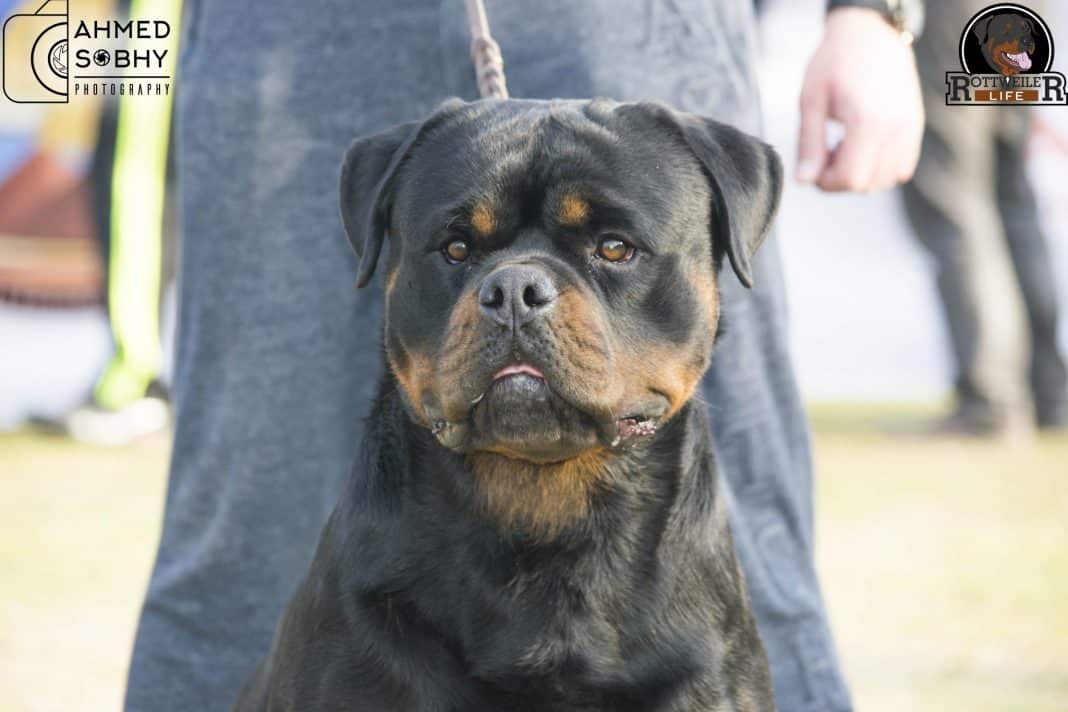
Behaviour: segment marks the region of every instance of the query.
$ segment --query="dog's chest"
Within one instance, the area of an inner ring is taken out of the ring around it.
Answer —
[[[569,711],[574,710],[655,710],[688,709],[670,703],[682,699],[703,671],[700,659],[711,659],[705,646],[708,631],[693,631],[687,634],[657,626],[648,609],[648,598],[628,589],[639,584],[619,585],[615,591],[598,590],[589,580],[553,579],[542,576],[512,584],[506,606],[502,601],[458,622],[459,653],[473,687],[489,709]]]

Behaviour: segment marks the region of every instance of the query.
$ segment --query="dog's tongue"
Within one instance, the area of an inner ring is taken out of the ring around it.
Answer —
[[[1017,54],[1007,54],[1008,57],[1019,67],[1024,70],[1030,69],[1032,65],[1032,62],[1027,52],[1021,52]]]

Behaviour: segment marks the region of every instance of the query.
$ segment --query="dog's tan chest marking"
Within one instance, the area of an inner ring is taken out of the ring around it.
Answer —
[[[476,482],[483,511],[505,531],[518,528],[537,535],[552,536],[585,517],[589,513],[591,495],[598,484],[607,476],[608,451],[597,449],[563,462],[542,464],[510,458],[493,452],[475,452],[466,459]]]

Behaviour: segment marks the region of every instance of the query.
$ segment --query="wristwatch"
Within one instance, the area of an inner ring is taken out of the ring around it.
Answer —
[[[827,0],[827,11],[845,7],[855,7],[871,9],[879,13],[900,33],[902,38],[907,43],[911,43],[922,32],[925,14],[924,0]]]

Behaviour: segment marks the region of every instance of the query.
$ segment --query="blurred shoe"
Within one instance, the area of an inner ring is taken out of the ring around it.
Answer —
[[[900,424],[890,432],[896,435],[935,439],[965,439],[997,441],[1015,443],[1027,442],[1033,437],[1034,428],[1025,418],[998,418],[988,411],[973,409],[958,408],[947,416],[908,425]]]
[[[957,410],[949,415],[924,423],[921,428],[921,434],[932,437],[961,438],[979,438],[996,439],[1004,436],[1007,430],[1003,424],[992,418],[977,417],[961,410]]]
[[[113,446],[125,445],[136,440],[165,430],[170,422],[170,408],[166,394],[162,387],[153,382],[144,396],[130,401],[118,408],[106,408],[95,399],[55,419],[36,418],[31,422],[39,428],[84,443]]]
[[[1041,407],[1037,409],[1036,422],[1038,429],[1045,432],[1068,432],[1068,405],[1062,405],[1058,407],[1044,408]]]

